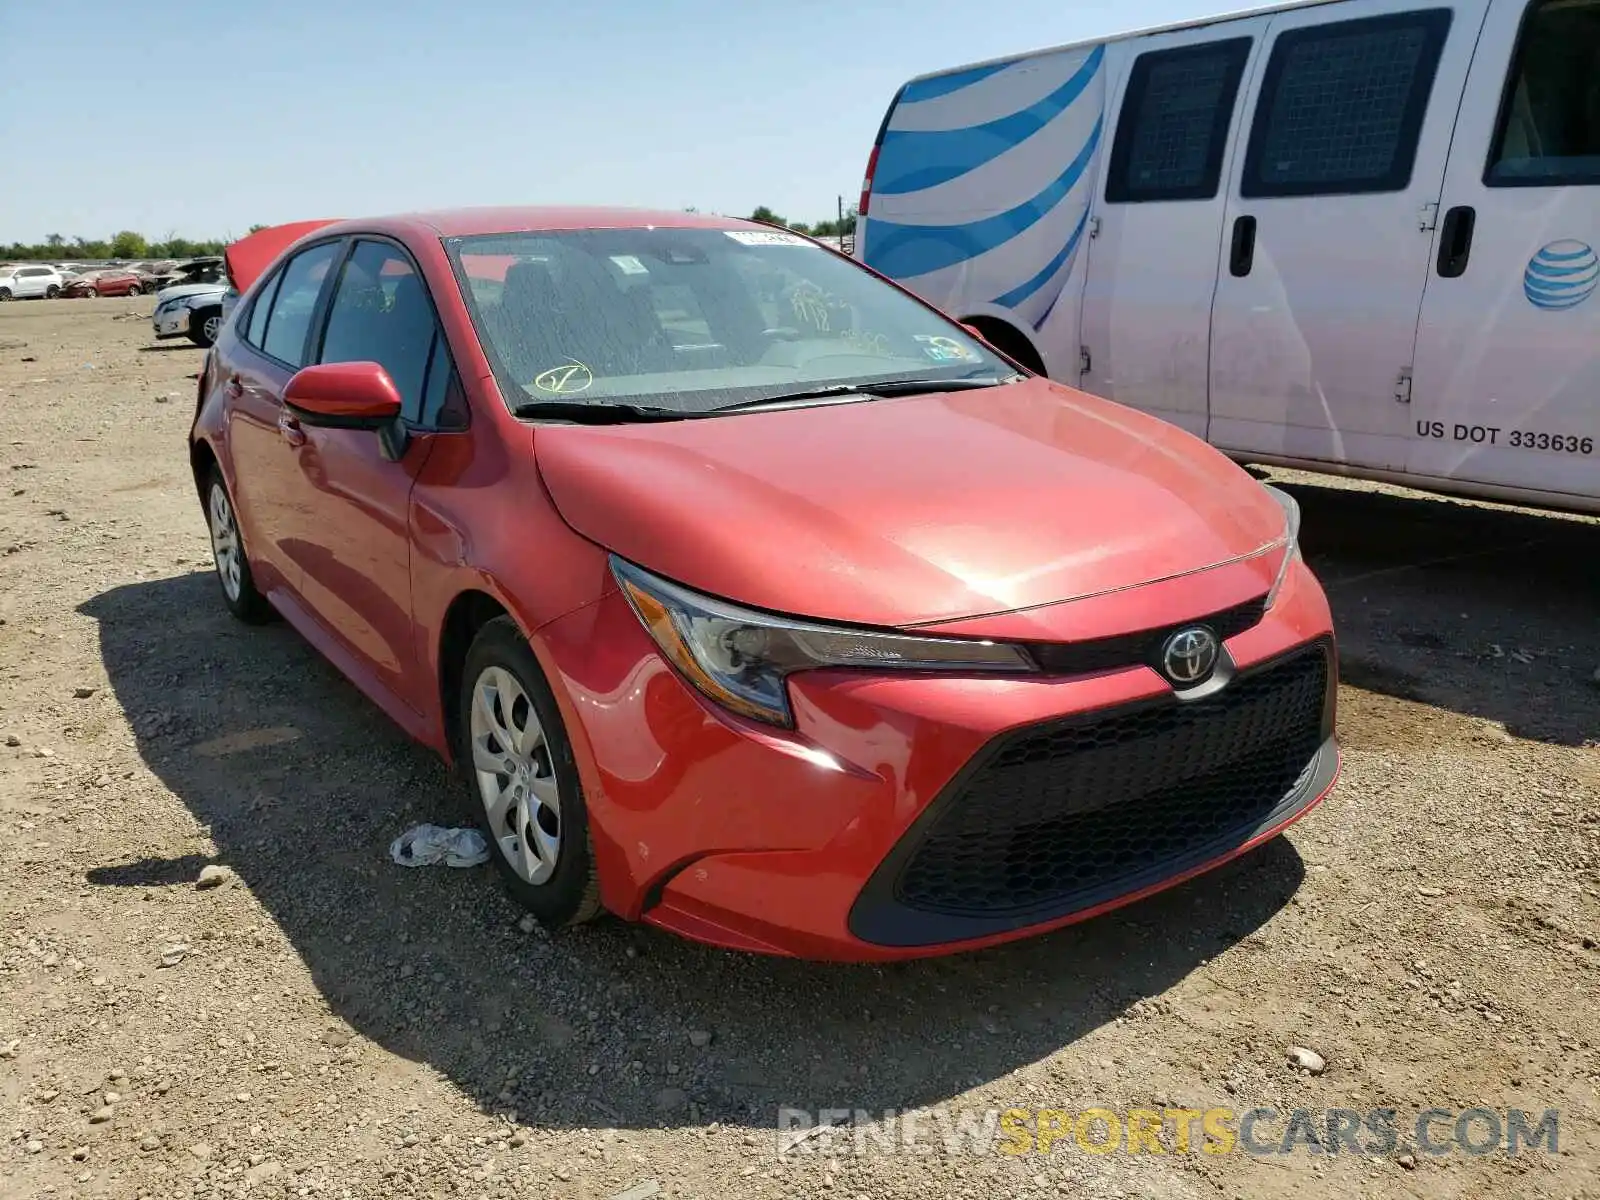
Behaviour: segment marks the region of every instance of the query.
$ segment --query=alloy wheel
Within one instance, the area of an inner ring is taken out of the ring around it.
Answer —
[[[216,570],[226,595],[230,601],[237,602],[240,598],[242,578],[242,552],[235,519],[226,491],[220,482],[214,482],[211,488],[209,502],[211,539]]]
[[[488,824],[502,856],[520,879],[534,885],[545,883],[554,874],[561,846],[560,790],[553,769],[549,744],[531,700],[515,676],[503,667],[489,665],[479,675],[473,687],[470,722],[473,768]]]

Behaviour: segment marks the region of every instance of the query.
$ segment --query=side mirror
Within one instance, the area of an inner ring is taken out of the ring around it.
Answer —
[[[290,379],[284,393],[285,402],[301,422],[308,425],[333,428],[379,430],[395,422],[401,411],[401,400],[396,387],[384,368],[375,361],[321,364],[305,367]]]

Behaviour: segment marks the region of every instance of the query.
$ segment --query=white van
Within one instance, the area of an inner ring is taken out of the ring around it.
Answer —
[[[855,256],[971,325],[1022,362],[1059,380],[1173,421],[1243,461],[1307,467],[1558,508],[1600,509],[1600,0],[1316,0],[1040,52],[916,78],[900,89],[880,129],[861,198]]]

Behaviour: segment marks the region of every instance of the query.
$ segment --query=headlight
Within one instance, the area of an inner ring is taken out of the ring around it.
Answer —
[[[613,556],[610,564],[620,587],[648,632],[674,666],[707,697],[736,713],[775,725],[793,726],[784,680],[793,672],[825,667],[855,667],[879,670],[916,670],[1028,672],[1036,666],[1019,648],[987,641],[931,638],[813,624],[742,608],[680,587]]]
[[[1292,496],[1278,488],[1264,484],[1265,489],[1283,508],[1286,520],[1284,553],[1266,600],[1266,608],[1270,609],[1276,600],[1292,563],[1299,555],[1298,536],[1301,519],[1300,507]]]

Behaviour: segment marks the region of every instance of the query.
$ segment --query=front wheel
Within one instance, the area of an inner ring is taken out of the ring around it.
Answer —
[[[491,846],[493,860],[512,896],[548,928],[570,926],[593,918],[601,909],[581,784],[557,704],[531,649],[509,616],[487,622],[475,638],[464,661],[456,734],[456,752],[472,812]]]
[[[236,618],[250,624],[262,624],[271,619],[272,610],[268,601],[256,588],[240,535],[234,508],[220,470],[214,469],[207,487],[207,514],[216,571],[226,605]]]
[[[189,339],[201,348],[207,348],[213,345],[220,332],[222,322],[220,308],[200,310],[191,314],[188,332]]]
[[[13,293],[8,287],[0,287],[0,302],[10,302],[13,298]]]
[[[130,297],[136,297],[141,295],[143,290],[141,285],[134,283],[130,288],[128,293]]]
[[[45,294],[45,298],[51,300],[56,299],[60,294],[61,290],[59,286],[55,285],[49,285],[46,290]]]

